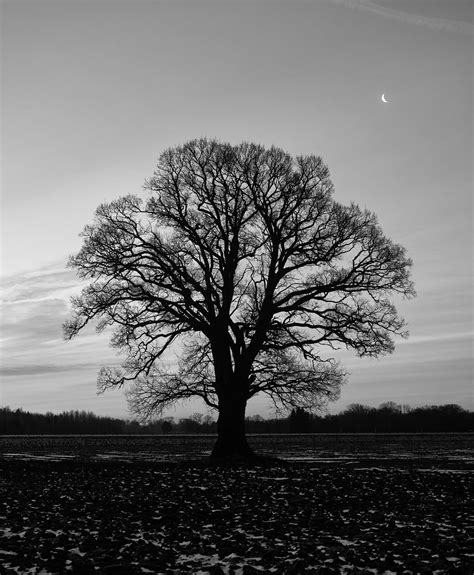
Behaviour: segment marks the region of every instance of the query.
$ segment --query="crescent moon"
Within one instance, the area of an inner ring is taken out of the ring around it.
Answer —
[[[388,103],[388,101],[385,97],[385,94],[382,94],[381,99],[383,103]]]

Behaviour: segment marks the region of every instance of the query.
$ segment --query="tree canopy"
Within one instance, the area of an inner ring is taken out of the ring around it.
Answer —
[[[362,356],[377,356],[394,350],[393,335],[407,336],[404,324],[390,298],[394,293],[408,298],[415,293],[410,277],[411,262],[403,248],[385,237],[374,214],[355,205],[344,206],[333,200],[333,188],[327,167],[319,156],[291,156],[280,149],[245,143],[236,146],[202,138],[163,152],[153,175],[146,183],[147,200],[131,195],[98,207],[94,222],[85,228],[83,247],[69,264],[91,283],[73,302],[73,315],[65,325],[65,336],[72,337],[94,319],[99,331],[113,325],[112,345],[126,355],[121,369],[102,368],[97,381],[101,390],[133,382],[129,398],[132,410],[150,417],[182,399],[198,396],[221,413],[237,411],[255,394],[267,394],[278,406],[311,408],[338,396],[345,372],[330,356],[332,350],[344,345]],[[179,352],[181,358],[175,366],[166,360],[171,349]]]

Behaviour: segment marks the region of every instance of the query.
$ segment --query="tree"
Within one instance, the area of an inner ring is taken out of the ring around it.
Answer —
[[[376,408],[374,408],[364,405],[356,403],[350,403],[346,409],[343,413],[346,414],[351,415],[364,416],[374,412]]]
[[[165,418],[167,419],[162,420],[161,424],[161,428],[163,433],[170,433],[173,429],[173,423],[169,418]]]
[[[94,319],[99,332],[113,325],[112,345],[126,354],[121,369],[102,368],[98,377],[99,391],[130,384],[128,399],[133,412],[149,418],[178,401],[196,396],[218,411],[218,436],[213,456],[252,456],[245,435],[245,411],[248,400],[259,392],[268,395],[278,407],[311,409],[336,398],[346,375],[337,362],[321,355],[323,350],[346,346],[361,356],[376,356],[393,351],[393,334],[406,335],[403,322],[389,298],[390,294],[415,295],[410,278],[411,263],[402,247],[384,237],[374,214],[355,205],[344,206],[334,201],[328,169],[318,156],[293,157],[281,150],[247,143],[235,146],[201,138],[163,152],[153,176],[146,183],[147,201],[131,195],[98,207],[93,224],[84,228],[82,249],[69,262],[79,275],[92,281],[72,303],[72,316],[65,326],[65,336],[70,339]],[[181,356],[177,366],[168,365],[165,358],[172,349]]]
[[[199,426],[201,426],[203,422],[204,416],[204,414],[197,412],[196,412],[189,418]]]
[[[378,410],[383,413],[390,415],[391,414],[397,414],[402,413],[402,406],[397,404],[396,403],[392,401],[388,401],[383,403],[379,405]]]
[[[311,414],[300,407],[297,407],[292,409],[288,419],[290,433],[305,433],[309,432],[312,420]]]

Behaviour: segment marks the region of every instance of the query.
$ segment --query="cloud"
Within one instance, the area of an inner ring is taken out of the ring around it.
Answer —
[[[9,354],[18,354],[27,351],[32,352],[47,341],[57,341],[62,340],[62,325],[68,314],[70,297],[80,292],[85,282],[78,280],[74,272],[56,264],[2,278],[1,302],[2,326],[0,349],[7,350]]]
[[[395,345],[412,345],[424,343],[447,342],[451,340],[456,340],[463,341],[471,340],[474,336],[474,332],[459,332],[457,333],[449,333],[427,334],[411,336],[407,339],[402,339],[397,341]]]
[[[7,306],[22,305],[30,303],[43,302],[49,300],[61,300],[68,303],[70,296],[78,293],[87,282],[78,279],[73,271],[66,268],[65,265],[61,266],[55,264],[43,267],[38,269],[7,276],[2,279],[1,302],[3,306]]]
[[[2,327],[0,343],[1,365],[0,376],[18,381],[33,377],[62,373],[66,379],[73,377],[86,370],[96,373],[102,365],[117,365],[118,358],[108,345],[108,337],[93,335],[94,327],[90,326],[72,342],[64,342],[62,326],[69,313],[69,300],[72,295],[79,293],[85,282],[77,280],[73,272],[58,264],[54,264],[26,272],[20,273],[4,278],[2,288]]]
[[[345,6],[353,9],[372,13],[383,17],[397,20],[404,23],[419,25],[434,30],[442,30],[452,32],[457,32],[467,34],[474,34],[474,25],[466,19],[459,20],[452,17],[440,17],[434,15],[434,3],[430,7],[429,3],[416,3],[412,0],[407,6],[408,10],[400,9],[400,3],[392,2],[388,5],[383,1],[369,0],[331,0],[333,3]],[[464,17],[469,18],[469,7],[467,2]],[[419,12],[413,12],[416,8]]]
[[[35,301],[16,306],[4,306],[2,312],[2,332],[3,346],[9,348],[11,353],[13,347],[17,349],[40,346],[43,341],[62,339],[62,323],[67,316],[68,308],[65,300],[55,299],[46,299],[42,301]]]
[[[90,363],[84,363],[52,364],[50,363],[40,364],[31,363],[26,365],[8,365],[0,367],[0,375],[5,376],[22,376],[32,376],[49,374],[65,372],[69,374],[72,370],[75,372],[94,369],[97,370],[100,368],[100,364],[95,365]]]

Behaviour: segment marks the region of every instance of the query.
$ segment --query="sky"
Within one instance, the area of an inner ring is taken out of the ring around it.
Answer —
[[[412,260],[417,299],[394,302],[408,324],[410,339],[397,342],[395,353],[375,360],[360,359],[348,351],[339,354],[350,375],[339,400],[328,408],[335,412],[354,402],[376,406],[385,401],[414,405],[454,403],[473,410],[473,58],[474,36],[472,0],[412,0],[228,1],[2,0],[1,5],[1,166],[1,262],[0,405],[40,412],[82,409],[105,415],[128,417],[126,401],[121,390],[95,394],[98,368],[120,361],[106,339],[90,329],[70,342],[63,341],[61,325],[68,316],[69,298],[84,286],[66,266],[67,258],[81,247],[80,233],[100,203],[128,194],[142,194],[143,181],[150,176],[163,150],[203,136],[236,143],[247,141],[280,147],[291,154],[320,155],[330,168],[337,202],[354,202],[375,212],[387,237],[405,246]],[[272,415],[271,407],[259,397],[248,405],[248,414]],[[193,401],[167,413],[178,418],[206,408]]]

